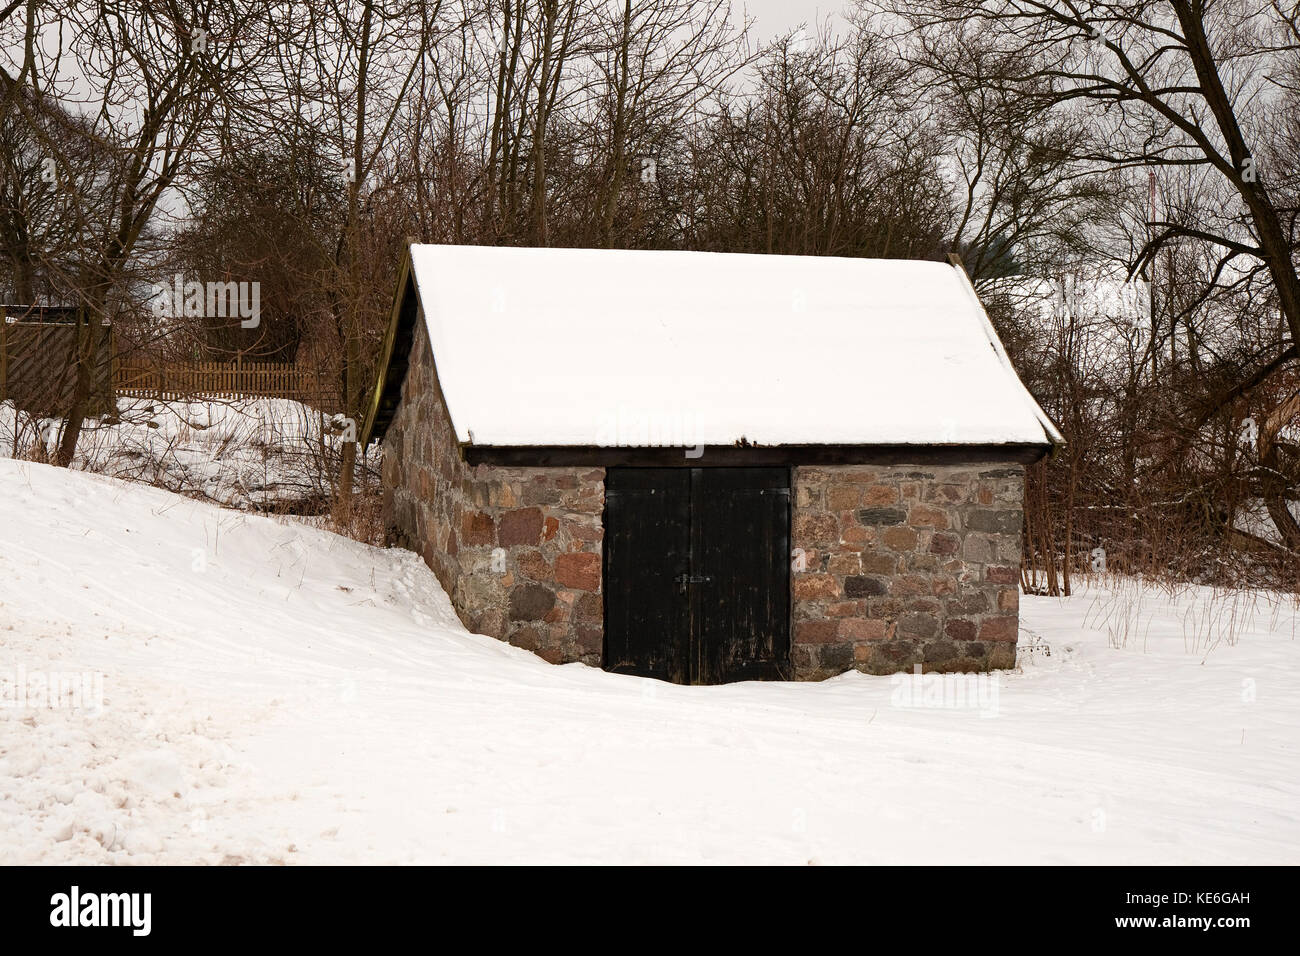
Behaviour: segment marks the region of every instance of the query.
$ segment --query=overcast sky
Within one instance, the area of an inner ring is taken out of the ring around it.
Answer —
[[[754,20],[754,34],[756,39],[765,40],[788,31],[802,23],[807,23],[810,27],[824,18],[829,13],[839,13],[847,3],[839,0],[732,0],[736,9],[746,11]]]

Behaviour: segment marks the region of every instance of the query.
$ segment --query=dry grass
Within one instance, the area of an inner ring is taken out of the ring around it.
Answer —
[[[371,487],[354,495],[352,502],[346,508],[336,501],[321,526],[340,535],[377,547],[385,546],[385,531],[382,512],[382,495],[377,487]]]
[[[1187,653],[1205,657],[1221,645],[1235,646],[1246,631],[1265,622],[1270,631],[1286,630],[1294,640],[1300,613],[1300,596],[1292,592],[1246,588],[1198,585],[1170,580],[1167,576],[1153,577],[1090,573],[1080,576],[1081,590],[1093,596],[1081,622],[1084,627],[1107,632],[1109,646],[1118,649],[1139,646],[1145,651],[1149,645],[1151,623],[1162,609],[1155,604],[1173,605],[1181,617],[1184,649]]]

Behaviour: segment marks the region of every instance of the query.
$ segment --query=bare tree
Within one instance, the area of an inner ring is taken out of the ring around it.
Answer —
[[[1153,262],[1172,241],[1202,241],[1217,250],[1215,266],[1201,298],[1221,286],[1262,286],[1274,301],[1286,331],[1274,341],[1269,358],[1223,392],[1202,412],[1202,425],[1222,407],[1295,358],[1300,337],[1300,278],[1296,264],[1296,216],[1267,163],[1276,129],[1276,107],[1283,96],[1273,77],[1292,74],[1300,43],[1300,11],[1293,5],[1248,3],[1243,0],[1170,0],[1166,2],[1114,3],[1071,0],[1056,5],[1024,0],[920,0],[893,7],[922,35],[933,36],[977,29],[1001,51],[1010,51],[1022,63],[1018,71],[984,77],[993,88],[1065,116],[1084,116],[1092,136],[1060,144],[1070,159],[1110,168],[1195,168],[1213,176],[1220,202],[1195,209],[1195,216],[1158,222],[1129,265],[1134,272]],[[1279,472],[1277,481],[1265,482],[1266,499],[1280,531],[1292,549],[1300,549],[1300,528],[1284,504],[1293,480]]]
[[[338,151],[338,174],[346,183],[344,212],[331,239],[328,272],[321,278],[338,353],[340,388],[345,416],[356,422],[363,418],[389,298],[401,234],[383,236],[376,248],[375,211],[389,191],[387,177],[380,175],[410,115],[411,104],[422,100],[414,85],[427,74],[423,61],[436,46],[435,32],[441,6],[412,0],[392,4],[373,0],[315,0],[305,6],[306,22],[297,56],[286,61],[284,83],[293,90],[294,115],[281,121],[299,124],[318,124]],[[344,447],[337,492],[339,505],[345,513],[351,502],[356,458],[356,442],[348,441]],[[377,269],[373,252],[380,250],[388,266]]]
[[[58,281],[76,297],[80,346],[74,360],[75,383],[55,461],[65,466],[71,462],[89,407],[95,331],[140,278],[138,252],[162,205],[214,137],[265,47],[249,39],[265,35],[265,6],[243,0],[199,0],[190,4],[169,0],[144,7],[128,2],[67,2],[28,5],[19,19],[2,24],[25,37],[23,62],[0,68],[0,84],[60,182],[66,182],[77,235],[75,257],[55,259],[42,253],[46,270],[63,274]],[[90,183],[76,181],[78,145],[85,140],[111,158],[111,164]],[[76,114],[85,122],[67,125],[58,137],[50,131],[48,119]]]
[[[744,98],[723,100],[706,126],[691,135],[692,197],[688,201],[685,243],[697,248],[766,253],[927,258],[939,255],[949,226],[951,200],[939,166],[937,131],[914,106],[907,80],[908,67],[898,59],[888,36],[863,27],[842,38],[824,29],[814,38],[783,37],[768,48],[759,62],[757,87]]]

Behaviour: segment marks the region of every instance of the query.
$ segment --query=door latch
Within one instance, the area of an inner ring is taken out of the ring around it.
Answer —
[[[680,593],[686,594],[688,585],[711,582],[712,577],[708,575],[691,575],[687,573],[681,573],[674,579],[679,587]]]

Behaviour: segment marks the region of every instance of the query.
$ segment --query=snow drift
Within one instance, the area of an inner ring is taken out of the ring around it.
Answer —
[[[1293,607],[1266,595],[1162,594],[1127,584],[1067,600],[1026,598],[1022,642],[1051,645],[962,703],[947,690],[853,674],[824,683],[684,687],[607,674],[579,665],[558,666],[461,628],[431,573],[410,553],[374,549],[297,523],[231,512],[154,488],[24,462],[0,461],[0,680],[12,688],[0,705],[0,858],[12,863],[754,862],[769,863],[1285,863],[1300,853],[1300,705],[1293,691],[1300,673]],[[30,688],[33,675],[99,675],[102,700],[14,700],[19,668]]]

